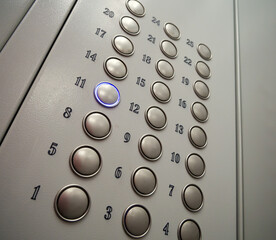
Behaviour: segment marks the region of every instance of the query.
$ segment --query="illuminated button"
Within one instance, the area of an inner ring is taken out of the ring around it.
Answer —
[[[152,195],[155,191],[157,186],[157,180],[156,176],[152,170],[146,167],[141,167],[137,169],[132,173],[132,175],[131,180],[134,191],[138,194],[142,196],[148,196]]]
[[[189,132],[189,137],[191,144],[197,148],[204,148],[207,144],[207,136],[204,130],[198,126],[195,126],[191,128]]]
[[[174,40],[178,40],[180,37],[180,32],[176,25],[175,25],[172,23],[166,23],[164,26],[164,30],[167,35],[168,36],[172,39]]]
[[[182,200],[185,207],[189,210],[193,212],[199,211],[202,208],[203,204],[203,196],[202,192],[199,187],[193,184],[191,184],[187,186],[182,190]]]
[[[195,119],[200,122],[206,122],[208,119],[208,111],[204,104],[203,104],[199,102],[196,102],[192,104],[191,108],[191,112]]]
[[[145,9],[144,7],[139,1],[135,0],[128,0],[126,3],[127,9],[134,15],[138,17],[143,17],[145,14]]]
[[[120,94],[118,89],[112,84],[108,82],[102,82],[98,84],[95,89],[94,92],[95,97],[100,104],[106,107],[114,107],[118,105],[120,101]]]
[[[117,80],[122,80],[126,78],[127,74],[127,68],[124,62],[118,58],[114,57],[109,57],[104,63],[104,68],[107,74],[111,77]]]
[[[194,220],[188,219],[181,222],[178,228],[178,238],[181,240],[200,240],[201,238],[201,231],[198,225]]]
[[[140,31],[140,27],[137,21],[131,17],[127,16],[125,16],[120,19],[120,25],[123,30],[127,33],[131,35],[138,35]]]
[[[81,146],[79,147],[73,151],[70,157],[70,165],[73,171],[78,175],[82,177],[91,177],[95,175],[100,171],[102,163],[100,155],[97,150],[92,147],[88,146]]]
[[[210,95],[209,89],[207,85],[203,82],[199,80],[195,82],[193,87],[194,89],[194,91],[198,97],[204,100],[208,99]]]
[[[141,205],[136,204],[130,206],[124,211],[123,216],[123,226],[126,233],[131,237],[136,238],[140,238],[146,235],[148,232],[150,228],[151,222],[151,218],[149,212],[145,207]]]
[[[167,118],[165,113],[161,108],[154,106],[155,107],[150,107],[146,110],[145,115],[146,120],[150,127],[151,127],[156,130],[161,130],[165,128],[167,124]]]
[[[152,135],[146,135],[142,137],[139,142],[139,149],[142,156],[146,159],[151,161],[155,161],[159,159],[161,157],[162,153],[162,146],[160,141],[159,140],[159,139]]]
[[[84,130],[88,136],[92,138],[97,140],[101,140],[104,139],[110,135],[111,131],[111,123],[107,116],[102,113],[98,112],[89,112],[84,118],[83,122],[83,126]]]
[[[156,69],[159,75],[164,78],[170,80],[168,79],[172,79],[174,76],[174,69],[172,65],[167,61],[165,60],[159,60],[156,65]]]
[[[177,49],[175,45],[171,42],[167,40],[165,40],[161,42],[160,46],[161,50],[167,57],[171,58],[175,58],[177,55]]]
[[[210,78],[211,75],[209,66],[205,63],[201,61],[200,61],[196,63],[196,70],[199,75],[203,78],[207,79]]]
[[[130,39],[127,38],[127,37],[120,35],[118,35],[114,37],[112,41],[112,44],[114,48],[118,53],[123,55],[126,56],[131,56],[134,52],[134,46]]]
[[[150,89],[153,96],[156,100],[162,103],[166,103],[170,101],[171,97],[171,93],[169,87],[164,83],[159,81],[155,81],[151,86],[151,89]]]
[[[204,175],[205,171],[205,165],[204,161],[200,155],[194,153],[190,155],[189,155],[186,160],[186,168],[188,172],[192,177],[196,178],[200,178]]]
[[[211,51],[206,45],[201,43],[201,44],[198,45],[197,50],[200,56],[205,60],[210,60],[212,57]]]
[[[88,194],[85,189],[84,189],[78,185],[68,185],[60,190],[56,196],[55,201],[55,209],[58,216],[62,219],[66,221],[72,222],[77,221],[81,219],[86,215],[89,210],[90,206],[90,199]]]

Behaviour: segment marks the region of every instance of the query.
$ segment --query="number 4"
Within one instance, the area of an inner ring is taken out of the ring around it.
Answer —
[[[169,231],[169,222],[167,222],[163,229],[163,230],[165,233],[165,235],[168,235]]]

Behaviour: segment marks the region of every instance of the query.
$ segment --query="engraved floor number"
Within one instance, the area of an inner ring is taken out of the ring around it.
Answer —
[[[35,189],[33,194],[31,198],[32,200],[36,200],[38,193],[40,189],[40,185],[37,186],[33,188]]]

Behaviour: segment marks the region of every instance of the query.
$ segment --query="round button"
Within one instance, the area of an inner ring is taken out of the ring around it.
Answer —
[[[71,153],[70,160],[70,165],[72,170],[78,175],[82,177],[91,177],[95,175],[100,171],[102,163],[100,155],[98,151],[92,147],[88,146],[80,146]]]
[[[199,211],[202,208],[203,204],[203,196],[202,192],[198,186],[191,184],[187,186],[182,190],[182,200],[185,207],[189,210],[193,212]]]
[[[131,17],[127,16],[123,16],[120,20],[120,25],[123,30],[127,33],[131,35],[138,35],[140,31],[140,27],[137,21]]]
[[[127,37],[120,35],[118,35],[114,37],[112,41],[112,44],[115,50],[120,54],[126,56],[131,56],[134,52],[134,46],[130,39],[127,38]]]
[[[161,157],[162,153],[162,146],[160,141],[159,140],[159,139],[152,135],[144,135],[139,141],[139,150],[142,156],[146,159],[151,161],[155,161],[159,159]]]
[[[169,37],[174,40],[178,40],[180,37],[180,32],[176,25],[175,25],[172,23],[165,23],[164,28],[164,30],[168,37]]]
[[[197,178],[201,178],[205,173],[205,163],[201,156],[197,154],[193,153],[188,156],[186,160],[186,168],[188,172],[192,177]]]
[[[177,54],[177,49],[175,45],[170,41],[166,40],[163,40],[160,45],[160,48],[164,55],[165,55],[170,58],[176,58]]]
[[[147,109],[145,113],[145,118],[150,127],[156,130],[161,130],[165,128],[167,124],[167,118],[165,113],[161,108],[154,106],[152,106]]]
[[[204,104],[203,104],[199,102],[196,102],[192,104],[191,108],[191,112],[195,119],[200,122],[206,122],[208,119],[208,111]]]
[[[189,137],[191,144],[197,148],[204,148],[207,144],[207,136],[204,130],[198,126],[195,126],[191,128],[189,132]]]
[[[165,103],[169,102],[171,98],[171,92],[169,88],[165,83],[159,81],[155,81],[151,86],[151,91],[152,95],[158,102]]]
[[[210,60],[212,57],[211,51],[206,45],[201,43],[201,44],[198,45],[197,50],[200,56],[205,60]]]
[[[114,79],[118,80],[122,80],[126,78],[127,74],[127,67],[123,61],[118,58],[114,57],[109,57],[104,63],[104,68],[107,74]]]
[[[173,78],[174,76],[174,69],[173,67],[168,61],[164,60],[159,60],[156,65],[156,69],[159,75],[165,79],[169,80]]]
[[[137,204],[135,204],[130,206],[124,211],[123,216],[123,226],[126,233],[131,237],[136,238],[140,238],[146,235],[150,229],[151,219],[149,212],[144,206]]]
[[[138,17],[143,17],[145,14],[145,9],[144,7],[139,1],[135,0],[127,0],[126,5],[127,9],[134,15]]]
[[[131,180],[132,186],[133,188],[136,193],[142,196],[148,196],[152,195],[155,191],[157,187],[157,180],[156,176],[152,170],[146,167],[138,167],[132,174]]]
[[[178,231],[178,239],[181,240],[200,240],[201,238],[201,231],[198,225],[195,221],[191,219],[188,219],[183,221],[179,224]]]
[[[193,87],[194,91],[198,97],[204,100],[208,99],[210,95],[209,89],[207,85],[203,82],[199,80],[195,82]]]
[[[207,79],[210,78],[211,75],[209,66],[205,63],[201,61],[200,61],[196,63],[196,70],[199,75],[203,78]]]
[[[110,135],[111,131],[111,123],[108,117],[102,113],[98,112],[90,112],[84,117],[83,122],[83,128],[87,135],[92,138],[97,140],[101,140],[106,138]]]
[[[90,199],[88,194],[85,189],[78,185],[68,185],[60,190],[57,194],[55,200],[55,209],[58,216],[62,219],[66,221],[72,222],[77,221],[81,219],[88,213],[90,206]]]
[[[120,101],[120,94],[118,89],[112,84],[108,82],[101,82],[95,87],[94,91],[94,95],[97,101],[102,105],[106,107],[114,107],[118,105]]]

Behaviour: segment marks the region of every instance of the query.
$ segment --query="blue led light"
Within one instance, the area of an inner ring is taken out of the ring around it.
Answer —
[[[114,107],[118,105],[120,101],[120,93],[118,89],[112,84],[108,82],[103,82],[99,83],[95,88],[94,91],[94,95],[97,101],[102,105],[106,107],[110,108]],[[102,86],[103,85],[109,85],[113,87],[116,91],[118,96],[116,101],[113,103],[106,103],[100,99],[100,97],[98,95],[98,90],[100,86]]]

